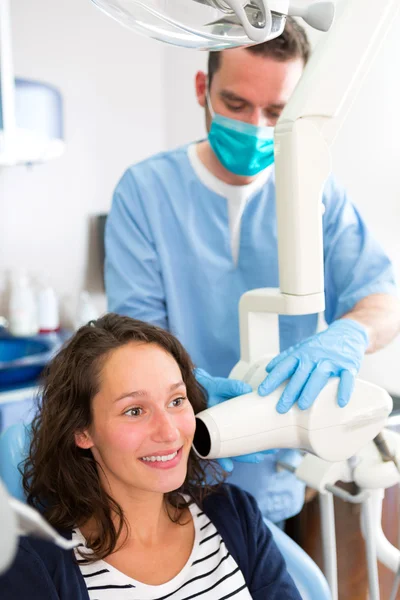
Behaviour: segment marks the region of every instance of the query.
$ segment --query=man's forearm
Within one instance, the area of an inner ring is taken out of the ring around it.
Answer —
[[[400,331],[400,300],[394,296],[386,294],[375,294],[366,297],[356,304],[352,310],[341,317],[355,320],[364,326],[368,332],[370,343],[366,353],[372,353],[384,347],[392,341]]]

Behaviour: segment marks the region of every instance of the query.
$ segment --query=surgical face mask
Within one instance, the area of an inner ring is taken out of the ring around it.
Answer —
[[[255,176],[274,162],[274,128],[259,126],[236,120],[214,113],[209,97],[207,92],[207,102],[212,118],[212,122],[208,137],[211,147],[219,160],[226,169],[239,176]]]

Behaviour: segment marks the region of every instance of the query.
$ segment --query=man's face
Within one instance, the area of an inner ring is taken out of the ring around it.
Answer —
[[[265,126],[274,126],[295,88],[302,74],[304,66],[303,60],[299,57],[285,62],[280,62],[275,59],[254,54],[242,48],[222,52],[220,66],[212,79],[211,88],[209,92],[211,102],[214,112],[224,116],[256,125]],[[206,107],[207,75],[200,71],[196,77],[196,90],[198,101],[201,106]],[[211,125],[211,115],[206,109],[206,123],[208,132]]]

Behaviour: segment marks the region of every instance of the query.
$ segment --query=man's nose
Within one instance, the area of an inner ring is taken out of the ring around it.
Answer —
[[[262,127],[268,125],[267,120],[267,118],[264,112],[261,108],[256,108],[252,111],[249,122],[253,125]]]
[[[179,433],[174,417],[163,411],[161,411],[156,413],[153,417],[153,440],[160,442],[172,442],[176,441],[179,437]]]

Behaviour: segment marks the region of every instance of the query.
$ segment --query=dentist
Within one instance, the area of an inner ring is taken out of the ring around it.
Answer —
[[[304,30],[289,17],[284,33],[278,38],[257,46],[209,53],[208,74],[199,71],[196,76],[197,100],[204,110],[208,138],[177,149],[159,154],[129,168],[118,183],[107,223],[105,276],[109,310],[159,325],[173,332],[187,348],[197,366],[197,379],[208,391],[210,405],[250,391],[246,384],[225,379],[239,358],[238,302],[242,294],[253,288],[279,287],[273,137],[273,128],[299,80],[311,51]],[[268,395],[285,380],[289,381],[277,406],[279,412],[287,412],[296,401],[301,409],[309,408],[330,376],[341,376],[338,403],[343,407],[349,400],[353,384],[365,352],[373,352],[389,343],[400,329],[400,315],[391,262],[368,230],[357,210],[333,177],[326,184],[323,197],[324,262],[327,330],[316,334],[318,315],[280,316],[280,346],[283,352],[269,364],[267,377],[258,390],[261,395]],[[278,455],[269,453],[224,460],[224,467],[232,473],[229,479],[254,495],[265,517],[277,523],[301,511],[305,487],[289,473],[277,473],[275,467]]]

